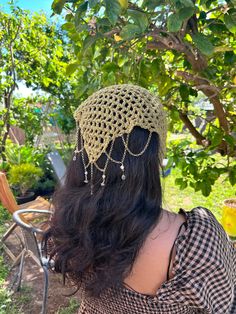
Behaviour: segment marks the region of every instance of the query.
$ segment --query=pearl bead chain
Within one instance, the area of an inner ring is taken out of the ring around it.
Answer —
[[[105,149],[105,152],[104,152],[107,157],[104,168],[99,167],[97,163],[97,162],[85,164],[84,151],[83,140],[81,135],[81,148],[79,151],[78,146],[74,152],[75,154],[73,158],[74,161],[76,161],[76,154],[81,153],[82,160],[85,171],[84,174],[85,176],[84,183],[88,183],[88,173],[87,169],[90,164],[91,170],[91,195],[93,195],[93,187],[94,189],[93,180],[93,165],[95,165],[97,169],[103,173],[102,175],[102,179],[101,186],[105,186],[105,182],[106,176],[105,172],[107,168],[109,160],[117,164],[120,164],[120,168],[122,171],[121,179],[124,180],[126,179],[125,171],[124,166],[124,162],[126,155],[127,152],[131,155],[135,157],[141,156],[146,150],[150,142],[152,134],[152,132],[150,132],[148,137],[147,142],[141,152],[140,152],[136,154],[132,152],[131,151],[128,146],[129,139],[129,135],[128,133],[125,141],[123,134],[121,137],[124,145],[124,150],[123,155],[121,161],[115,160],[115,159],[111,157],[111,154],[115,140],[113,139],[109,150],[109,154]],[[77,135],[79,138],[79,133],[77,129]],[[78,141],[79,143],[79,139],[78,137]]]

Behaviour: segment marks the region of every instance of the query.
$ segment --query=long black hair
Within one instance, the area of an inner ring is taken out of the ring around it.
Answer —
[[[77,155],[76,161],[71,160],[67,171],[65,183],[55,194],[53,200],[55,211],[48,230],[44,237],[46,246],[50,251],[50,258],[55,261],[55,271],[62,273],[64,278],[70,278],[78,288],[82,283],[89,295],[96,297],[106,288],[122,285],[123,281],[130,272],[135,259],[147,236],[158,222],[162,212],[162,195],[160,179],[159,144],[159,135],[153,132],[149,146],[141,157],[135,157],[127,153],[124,164],[126,179],[121,179],[122,172],[119,164],[109,161],[106,173],[106,185],[101,187],[102,173],[94,167],[94,188],[93,195],[90,194],[90,183],[84,183],[84,169],[81,157]],[[129,147],[132,152],[137,153],[143,149],[148,139],[149,131],[140,127],[134,127],[129,137]],[[117,160],[121,160],[124,149],[123,140],[119,137],[115,140],[111,156]],[[107,157],[103,153],[97,162],[100,167],[104,166]],[[86,153],[84,162],[88,162]],[[106,150],[109,151],[111,142]]]

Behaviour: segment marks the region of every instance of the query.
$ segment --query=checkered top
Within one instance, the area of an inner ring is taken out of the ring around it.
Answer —
[[[78,314],[136,314],[140,313],[151,314],[197,314],[236,314],[236,250],[219,223],[210,211],[202,207],[198,207],[189,212],[185,212],[187,224],[186,230],[182,234],[178,236],[175,242],[176,250],[176,254],[174,258],[173,269],[174,277],[162,284],[162,285],[155,296],[148,296],[131,290],[125,287],[117,289],[109,289],[104,292],[100,298],[95,299],[87,296],[85,291],[82,291],[82,303]]]

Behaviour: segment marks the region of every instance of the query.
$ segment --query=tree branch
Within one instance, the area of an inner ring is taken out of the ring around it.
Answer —
[[[192,123],[188,117],[186,113],[185,115],[184,113],[179,111],[179,116],[181,120],[182,120],[184,124],[188,129],[190,132],[196,139],[197,144],[200,145],[205,146],[205,147],[209,145],[209,141],[207,141],[205,137],[199,132],[197,130]]]
[[[184,54],[189,62],[190,62],[194,71],[199,72],[204,70],[207,66],[207,62],[205,57],[201,54],[199,50],[195,49],[191,46],[186,43],[184,43],[181,39],[165,30],[155,27],[153,31],[147,34],[147,36],[151,36],[154,40],[148,43],[147,46],[148,49],[174,50]],[[168,35],[166,36],[162,36],[162,33]]]
[[[108,37],[112,37],[114,35],[119,33],[120,31],[120,29],[118,28],[114,28],[116,29],[112,29],[111,31],[104,33],[103,32],[103,36]]]
[[[183,71],[177,71],[176,74],[177,76],[181,77],[186,81],[191,81],[197,89],[202,91],[210,100],[214,107],[214,111],[216,116],[219,120],[221,126],[227,134],[229,132],[229,128],[227,119],[226,118],[226,114],[223,108],[223,106],[219,99],[219,90],[214,86],[210,85],[209,80]]]
[[[165,104],[163,105],[169,110],[177,110],[180,118],[184,124],[185,126],[193,136],[196,140],[196,143],[205,147],[209,145],[210,143],[196,128],[192,123],[186,113],[184,113],[173,105]]]

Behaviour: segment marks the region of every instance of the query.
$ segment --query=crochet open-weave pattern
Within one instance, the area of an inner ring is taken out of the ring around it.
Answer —
[[[104,153],[110,141],[124,134],[129,134],[136,125],[152,132],[157,132],[160,139],[160,158],[162,158],[165,150],[166,132],[166,116],[163,107],[158,99],[147,90],[139,86],[127,84],[115,85],[104,88],[96,92],[90,96],[79,106],[74,115],[84,142],[84,146],[90,163],[96,162],[103,152]]]

